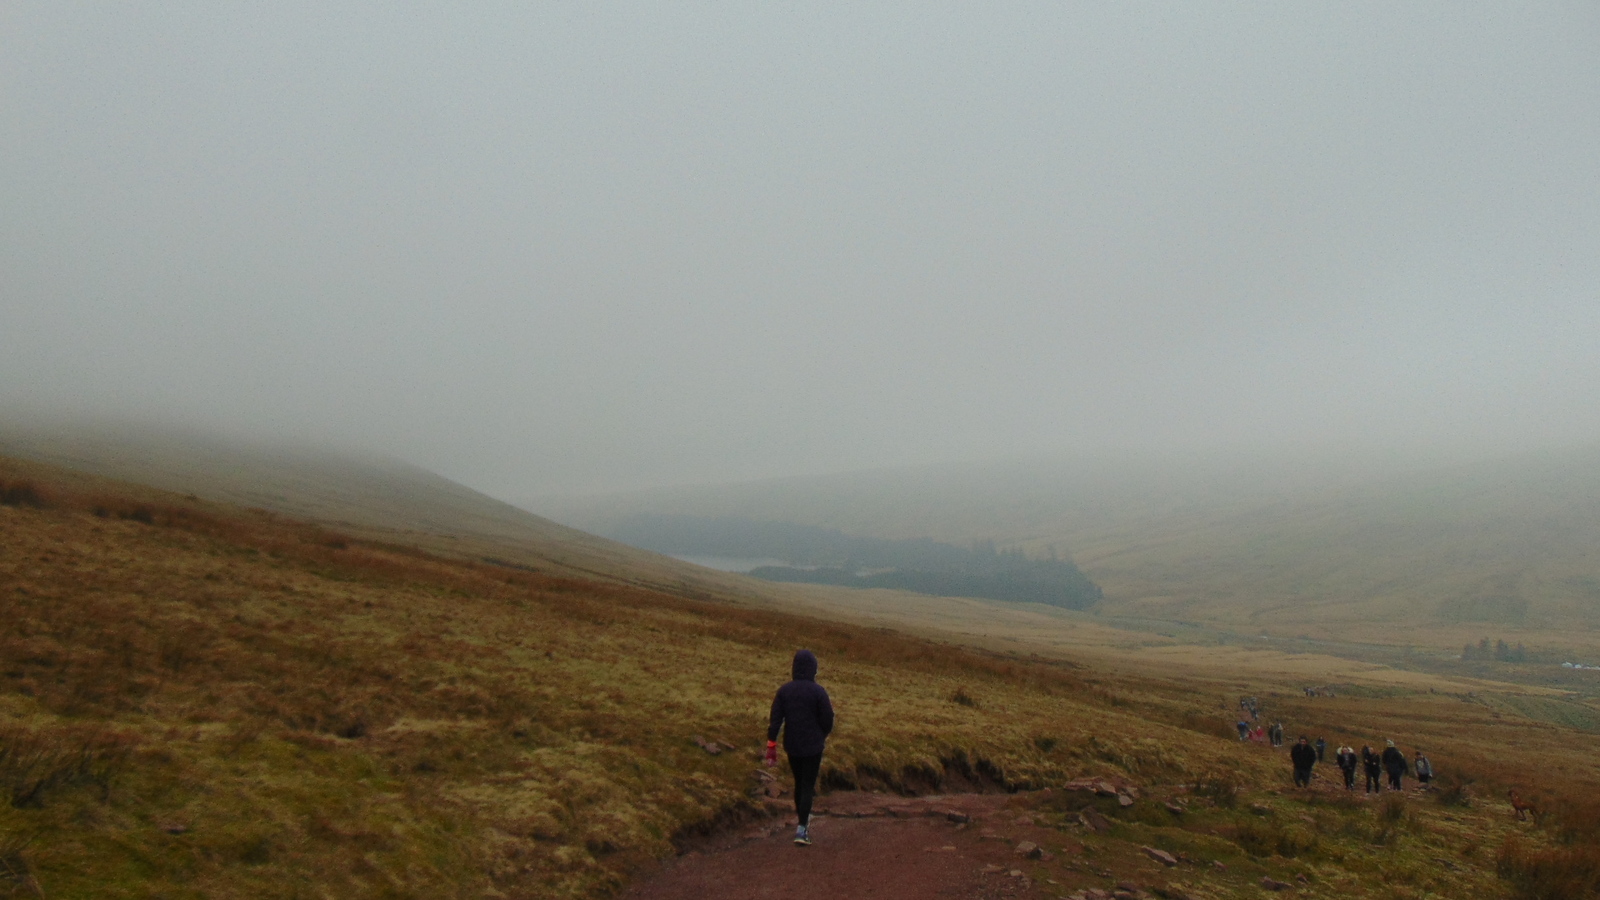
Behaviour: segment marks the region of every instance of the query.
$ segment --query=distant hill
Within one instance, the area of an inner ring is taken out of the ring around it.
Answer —
[[[542,571],[604,578],[678,593],[731,599],[750,598],[761,582],[710,570],[611,541],[537,516],[410,464],[393,459],[290,447],[272,448],[183,430],[90,424],[0,421],[0,454],[180,493],[331,524],[351,534],[399,541],[457,557],[485,560]]]
[[[1156,459],[1093,463],[931,468],[543,501],[532,506],[557,520],[603,531],[625,517],[644,513],[746,517],[792,522],[887,538],[926,537],[956,543],[984,540],[1038,554],[1054,550],[1071,557],[1105,592],[1103,615],[1214,623],[1286,634],[1305,632],[1392,643],[1411,639],[1394,629],[1430,626],[1429,635],[1471,638],[1513,630],[1592,631],[1600,620],[1600,447],[1451,465],[1398,461],[1382,465],[1264,460],[1168,462]]]

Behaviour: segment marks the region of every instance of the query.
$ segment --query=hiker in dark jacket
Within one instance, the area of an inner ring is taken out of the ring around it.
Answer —
[[[795,782],[794,798],[798,822],[794,844],[810,845],[809,820],[826,740],[834,725],[834,712],[827,691],[814,681],[819,666],[812,651],[802,649],[795,654],[792,665],[792,679],[777,690],[771,709],[766,759],[769,765],[776,762],[776,742],[779,732],[783,730],[783,744]]]
[[[1324,737],[1319,736],[1314,744],[1318,763],[1325,761],[1325,755],[1327,743]]]
[[[1391,790],[1397,791],[1402,790],[1402,777],[1407,773],[1408,767],[1407,760],[1392,740],[1388,740],[1386,749],[1382,753],[1382,765],[1389,778],[1389,786]]]
[[[1294,773],[1294,784],[1299,787],[1309,787],[1312,775],[1312,770],[1317,761],[1317,755],[1315,750],[1303,734],[1291,749],[1290,755]]]
[[[1382,766],[1380,756],[1368,745],[1364,745],[1361,752],[1362,763],[1365,776],[1366,792],[1368,793],[1381,791],[1381,778]]]
[[[1350,746],[1346,745],[1339,748],[1336,755],[1336,763],[1343,776],[1347,791],[1353,790],[1355,774],[1359,761],[1355,751]]]

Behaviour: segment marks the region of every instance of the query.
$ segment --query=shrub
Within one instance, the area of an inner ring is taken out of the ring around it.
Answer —
[[[84,783],[98,785],[104,798],[109,793],[112,782],[126,764],[135,744],[134,739],[127,735],[83,728],[31,729],[18,725],[0,726],[0,786],[14,807],[41,806],[46,794],[53,789]]]
[[[1535,849],[1514,835],[1502,846],[1497,858],[1497,873],[1512,885],[1515,896],[1524,900],[1578,900],[1595,896],[1600,890],[1600,846],[1587,844]]]
[[[964,687],[960,687],[955,690],[950,697],[951,702],[970,708],[977,708],[979,703],[966,692]]]
[[[1196,783],[1193,790],[1196,795],[1210,799],[1219,807],[1232,808],[1237,805],[1239,790],[1238,781],[1232,773],[1222,772],[1211,772],[1202,776]]]
[[[1457,775],[1450,775],[1436,779],[1433,794],[1434,799],[1442,805],[1449,806],[1467,807],[1471,805],[1471,799],[1469,787],[1473,782],[1473,778]]]
[[[20,482],[6,483],[0,482],[0,505],[21,507],[22,506],[41,508],[46,505],[43,495],[36,485],[31,482]]]

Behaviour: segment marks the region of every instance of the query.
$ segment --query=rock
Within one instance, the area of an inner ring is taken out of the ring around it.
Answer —
[[[1217,861],[1213,861],[1212,865],[1215,870],[1220,871],[1227,871],[1227,866],[1219,860]]]
[[[1110,829],[1111,823],[1099,811],[1089,807],[1081,812],[1080,817],[1086,827],[1097,833],[1104,833]]]
[[[1175,815],[1182,815],[1187,811],[1180,805],[1173,802],[1166,802],[1164,805],[1167,810]]]
[[[946,819],[952,823],[961,824],[969,823],[972,820],[970,816],[958,810],[950,810],[945,813]]]
[[[1285,882],[1279,881],[1268,876],[1263,876],[1260,883],[1262,888],[1267,890],[1276,892],[1289,889],[1293,886]]]
[[[984,865],[980,870],[980,874],[994,874],[1004,871],[1004,867],[992,864]]]
[[[1137,884],[1127,881],[1118,882],[1114,887],[1117,890],[1133,893],[1140,892],[1140,888]]]
[[[1178,860],[1171,854],[1167,852],[1156,848],[1146,846],[1141,848],[1141,851],[1148,857],[1168,867],[1174,867],[1178,865]]]
[[[723,748],[718,744],[714,742],[708,742],[702,746],[706,753],[713,756],[719,755],[723,752]]]
[[[1042,858],[1044,850],[1035,843],[1030,841],[1022,841],[1015,845],[1014,852],[1018,855],[1031,859],[1038,859]]]
[[[763,792],[767,797],[775,799],[782,797],[787,792],[775,781],[766,784]]]
[[[1133,797],[1125,793],[1119,793],[1117,796],[1119,804],[1123,808],[1131,807],[1135,801]]]
[[[160,830],[169,835],[179,835],[187,833],[190,829],[186,824],[175,823],[167,823],[160,826]]]
[[[1098,781],[1094,783],[1094,790],[1098,795],[1108,797],[1115,796],[1119,793],[1116,787],[1109,782],[1103,781]]]
[[[1140,791],[1136,786],[1130,785],[1124,785],[1121,789],[1121,791],[1136,799],[1140,796]]]
[[[765,769],[757,769],[752,773],[752,777],[759,781],[766,782],[776,782],[776,777]]]
[[[1022,878],[1025,874],[1019,869],[1012,869],[1007,872],[1009,877],[1016,878]]]
[[[1249,808],[1249,811],[1260,816],[1267,816],[1272,815],[1273,811],[1270,806],[1262,803],[1252,803]]]

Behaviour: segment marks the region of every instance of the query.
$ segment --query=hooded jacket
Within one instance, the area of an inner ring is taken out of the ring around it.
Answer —
[[[1294,769],[1309,771],[1317,761],[1316,753],[1313,745],[1297,743],[1291,748],[1290,755]]]
[[[772,704],[768,736],[769,741],[776,740],[781,728],[784,736],[783,745],[787,754],[796,757],[821,756],[834,723],[834,714],[828,692],[814,681],[818,666],[815,656],[808,650],[800,650],[795,655],[792,667],[792,680],[780,687]]]
[[[1407,773],[1408,765],[1403,753],[1391,743],[1382,753],[1382,763],[1386,772],[1392,775],[1398,774],[1403,775]]]

